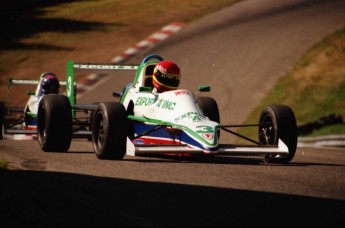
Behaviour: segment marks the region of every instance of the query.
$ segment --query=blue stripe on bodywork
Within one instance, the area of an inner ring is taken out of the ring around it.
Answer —
[[[218,150],[218,147],[211,147],[213,148],[206,147],[191,137],[183,131],[181,131],[181,133],[177,135],[175,135],[168,131],[166,127],[163,127],[159,129],[144,135],[146,137],[161,138],[159,139],[166,140],[174,140],[178,142],[187,144],[191,146],[199,148],[210,151],[214,151]],[[134,131],[135,135],[139,135],[154,129],[158,125],[150,125],[139,123],[138,124],[134,124]]]

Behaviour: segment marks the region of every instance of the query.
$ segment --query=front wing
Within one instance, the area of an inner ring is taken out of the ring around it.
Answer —
[[[228,144],[219,144],[219,150],[210,152],[200,149],[196,148],[192,148],[185,144],[163,145],[134,145],[131,140],[127,138],[127,149],[126,154],[130,156],[142,155],[163,154],[167,153],[172,154],[207,154],[230,155],[238,154],[255,155],[265,155],[269,154],[276,155],[288,156],[289,152],[287,145],[283,141],[279,139],[278,145],[258,145],[248,146]]]

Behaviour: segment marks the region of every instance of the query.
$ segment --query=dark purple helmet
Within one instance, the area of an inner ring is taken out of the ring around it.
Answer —
[[[58,94],[59,92],[60,85],[59,81],[56,76],[55,74],[48,72],[49,73],[45,73],[40,77],[42,77],[41,84],[42,94]]]

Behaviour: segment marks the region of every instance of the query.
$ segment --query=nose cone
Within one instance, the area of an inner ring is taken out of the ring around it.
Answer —
[[[197,128],[196,132],[199,136],[203,145],[203,148],[206,150],[217,150],[218,146],[218,137],[219,125],[216,123],[212,121],[211,121],[207,124],[209,125],[203,125],[197,126]]]

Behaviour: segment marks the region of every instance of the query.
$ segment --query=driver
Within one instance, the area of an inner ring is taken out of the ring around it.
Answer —
[[[153,72],[152,83],[154,87],[153,92],[158,92],[158,93],[177,89],[179,85],[181,76],[180,72],[180,68],[174,62],[167,60],[163,60],[158,63],[155,67]]]
[[[26,126],[33,125],[37,125],[37,119],[32,117],[33,116],[28,113],[32,112],[37,114],[40,100],[44,95],[51,94],[58,94],[59,92],[60,85],[59,81],[57,77],[54,73],[49,72],[45,72],[47,73],[43,73],[40,77],[40,80],[37,87],[35,95],[31,96],[30,97],[24,109],[25,117],[24,116]]]
[[[40,83],[38,87],[37,96],[40,96],[50,94],[58,94],[59,92],[60,85],[59,81],[57,77],[54,73],[48,72],[41,74],[41,78]]]

